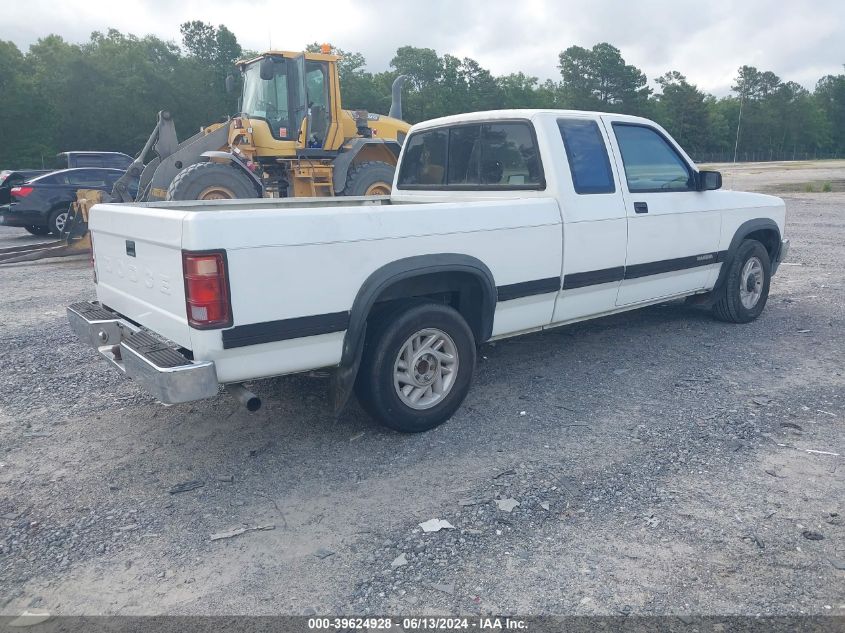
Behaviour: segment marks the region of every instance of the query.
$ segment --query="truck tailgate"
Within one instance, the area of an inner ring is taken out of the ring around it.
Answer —
[[[92,209],[89,220],[92,237],[97,278],[97,298],[101,303],[186,348],[191,349],[190,330],[187,322],[181,252],[183,211],[168,209],[156,209],[140,206],[101,204]]]

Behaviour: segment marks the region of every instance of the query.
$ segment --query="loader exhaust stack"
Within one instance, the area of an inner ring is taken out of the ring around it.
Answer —
[[[402,119],[402,89],[407,78],[407,75],[398,75],[394,81],[391,88],[392,98],[391,105],[388,116],[397,119]]]

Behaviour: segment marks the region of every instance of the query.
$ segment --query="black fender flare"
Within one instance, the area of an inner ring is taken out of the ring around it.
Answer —
[[[261,177],[254,173],[244,164],[243,160],[233,152],[221,151],[205,151],[200,156],[210,162],[213,159],[219,161],[226,161],[233,165],[248,176],[258,188],[259,191],[263,197],[264,191],[264,186]]]
[[[775,231],[778,237],[778,242],[777,251],[772,259],[773,266],[780,256],[780,245],[781,235],[780,230],[776,222],[769,218],[757,218],[743,222],[736,231],[731,241],[722,263],[718,277],[713,288],[714,293],[719,290],[724,283],[729,268],[741,243],[749,234],[762,229]]]
[[[335,195],[340,195],[345,188],[349,171],[352,164],[355,158],[366,146],[379,144],[384,145],[396,156],[398,164],[398,157],[401,150],[401,145],[396,141],[388,139],[370,138],[356,138],[351,143],[349,148],[342,151],[333,162],[333,186]]]
[[[482,292],[481,321],[478,342],[484,342],[491,337],[497,297],[497,290],[492,273],[488,267],[478,259],[469,255],[453,253],[439,253],[408,257],[388,263],[374,271],[362,284],[356,296],[350,311],[349,322],[344,338],[340,365],[334,371],[332,389],[335,414],[341,410],[351,394],[363,351],[368,317],[379,296],[393,284],[410,278],[437,273],[463,273],[471,275],[479,282]]]

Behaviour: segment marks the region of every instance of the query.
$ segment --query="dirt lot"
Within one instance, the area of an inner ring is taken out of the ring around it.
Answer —
[[[63,314],[66,304],[94,297],[86,258],[0,267],[0,614],[16,614],[31,606],[62,614],[334,613],[705,614],[845,614],[845,193],[834,192],[787,194],[790,259],[775,278],[767,309],[759,320],[744,327],[719,323],[703,312],[675,303],[483,346],[474,387],[465,405],[449,423],[424,435],[404,436],[381,429],[354,405],[335,420],[325,404],[325,378],[300,376],[254,384],[266,406],[250,415],[228,397],[164,408],[101,362],[70,333]],[[779,166],[743,166],[725,176],[726,185],[771,191],[801,183],[845,179],[843,162]],[[447,519],[456,529],[424,534],[418,524],[431,518]],[[238,527],[275,526],[212,542],[210,535]],[[31,240],[23,231],[2,228],[0,246]],[[172,495],[172,487],[192,480],[202,486]],[[511,512],[498,509],[497,498],[520,502]]]

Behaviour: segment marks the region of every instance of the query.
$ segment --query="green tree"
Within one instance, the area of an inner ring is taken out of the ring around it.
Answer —
[[[501,99],[501,105],[505,108],[530,108],[541,107],[538,77],[528,76],[521,72],[517,72],[496,78]]]
[[[707,148],[709,141],[709,132],[707,124],[709,111],[706,101],[706,95],[695,86],[689,83],[684,75],[677,71],[670,71],[655,80],[662,90],[656,97],[655,117],[690,154],[699,154]]]
[[[408,91],[404,106],[404,117],[410,121],[418,121],[443,115],[438,102],[437,90],[439,81],[442,77],[442,61],[433,49],[404,46],[398,49],[390,64],[395,70],[395,74],[405,74],[408,78]]]
[[[52,141],[55,130],[52,108],[46,105],[31,74],[27,70],[27,65],[24,56],[14,43],[0,40],[0,117],[4,121],[3,141],[0,145],[0,167],[13,167],[40,166],[43,158],[51,158],[55,151]]]
[[[563,101],[569,108],[605,111],[613,110],[624,113],[643,114],[648,110],[648,98],[651,92],[645,74],[633,65],[626,64],[619,50],[608,43],[598,43],[589,50],[579,46],[571,46],[559,54],[559,67],[562,78]]]
[[[845,74],[828,75],[821,78],[816,85],[813,96],[815,102],[825,118],[825,123],[828,129],[828,137],[825,145],[831,150],[841,155],[845,153]]]
[[[232,70],[232,66],[242,55],[243,51],[234,34],[225,25],[220,25],[216,28],[209,24],[201,21],[190,21],[179,25],[183,40],[183,44],[191,56],[197,60],[223,73],[227,73]]]
[[[238,95],[240,83],[236,82],[236,90],[228,95],[225,90],[225,83],[227,75],[240,76],[235,71],[234,63],[242,57],[243,51],[234,34],[224,24],[216,27],[201,21],[191,21],[180,24],[183,44],[188,53],[186,69],[193,76],[185,78],[194,86],[202,85],[201,93],[207,96],[206,109],[209,123],[221,117],[234,113],[238,106]]]
[[[372,74],[366,70],[366,58],[359,52],[347,52],[339,48],[331,47],[331,53],[342,57],[338,62],[338,74],[340,83],[342,107],[346,109],[363,110],[386,113],[389,107],[390,95],[386,95],[387,103],[385,107],[385,95],[379,94]],[[306,52],[321,53],[321,44],[315,42],[306,46]]]

